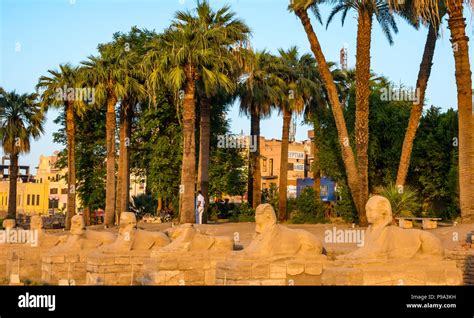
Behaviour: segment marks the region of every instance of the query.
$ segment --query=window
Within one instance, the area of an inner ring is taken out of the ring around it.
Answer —
[[[66,203],[63,203],[63,209],[66,209],[66,205],[67,207]]]
[[[32,197],[31,201],[31,205],[34,206],[35,204],[35,195],[34,194],[30,197]]]
[[[273,176],[273,159],[270,159],[269,162],[269,175],[272,176]]]
[[[61,194],[68,194],[67,188],[63,188],[62,190],[61,188]]]
[[[51,188],[50,190],[50,194],[58,194],[58,188]]]
[[[38,205],[39,207],[40,203],[40,195],[36,195],[36,205]]]
[[[266,172],[267,170],[267,159],[263,159],[263,172]]]
[[[30,205],[30,194],[28,194],[27,197],[27,205]]]
[[[321,196],[328,196],[328,185],[321,185]]]

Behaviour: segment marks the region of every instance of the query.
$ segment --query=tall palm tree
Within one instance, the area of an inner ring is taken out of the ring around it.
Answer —
[[[287,188],[289,137],[289,128],[293,114],[301,114],[307,104],[314,95],[319,93],[318,90],[319,86],[310,75],[315,68],[315,61],[308,53],[300,57],[297,47],[291,47],[286,51],[282,49],[279,50],[279,61],[281,65],[281,75],[285,83],[285,90],[289,94],[280,100],[279,106],[283,115],[282,138],[280,162],[279,189],[279,217],[280,221],[287,220]]]
[[[130,172],[131,126],[135,110],[140,102],[144,102],[146,97],[144,85],[144,78],[143,73],[140,67],[141,58],[146,52],[145,45],[156,35],[152,32],[147,30],[142,30],[134,26],[127,34],[119,33],[114,33],[112,45],[114,53],[121,62],[123,66],[123,70],[128,79],[123,83],[125,92],[119,102],[120,106],[119,123],[119,155],[117,179],[116,206],[116,220],[120,220],[120,216],[121,212],[129,211],[130,195],[129,197],[130,179]]]
[[[200,115],[200,132],[198,168],[197,179],[197,187],[202,193],[205,199],[205,213],[209,205],[209,172],[210,150],[211,128],[211,114],[213,97],[217,97],[218,93],[225,94],[233,94],[236,87],[235,82],[241,70],[240,59],[240,53],[248,39],[250,32],[249,27],[242,21],[235,18],[235,14],[230,12],[230,8],[226,6],[214,12],[207,1],[203,1],[196,7],[198,28],[210,32],[225,27],[225,33],[220,32],[213,36],[209,36],[209,44],[217,50],[221,51],[220,65],[207,65],[211,69],[219,70],[222,76],[215,76],[211,73],[205,74],[201,74],[197,87],[199,97]]]
[[[354,9],[357,13],[357,22],[358,26],[357,31],[356,72],[356,101],[355,124],[355,137],[357,164],[359,176],[360,204],[360,209],[364,209],[365,202],[368,200],[369,192],[368,167],[369,122],[370,72],[370,64],[371,60],[370,56],[373,18],[375,16],[388,40],[391,45],[393,43],[392,32],[398,33],[396,24],[388,3],[384,0],[331,0],[327,2],[336,4],[328,18],[326,28],[337,13],[342,12],[342,24],[344,24],[348,11]]]
[[[67,154],[67,165],[68,169],[67,178],[68,190],[67,199],[66,230],[70,230],[71,220],[76,211],[76,182],[75,151],[75,133],[76,113],[82,113],[86,108],[86,95],[76,94],[77,90],[83,90],[83,81],[80,69],[69,64],[64,64],[59,66],[59,70],[48,70],[49,76],[41,76],[36,87],[40,90],[41,106],[45,112],[51,107],[63,109],[66,115]]]
[[[207,1],[198,1],[197,8],[193,11],[177,11],[170,27],[158,38],[151,43],[149,52],[146,54],[143,65],[145,69],[150,69],[148,83],[152,96],[157,89],[163,82],[182,102],[183,132],[183,156],[181,176],[181,200],[180,223],[194,223],[194,197],[196,178],[195,138],[196,104],[196,84],[200,81],[220,84],[217,86],[230,88],[233,84],[227,75],[228,67],[226,58],[221,59],[229,50],[215,43],[223,43],[232,29],[229,24],[216,24],[211,28],[203,27],[202,13],[208,5]],[[220,9],[222,16],[228,15],[232,21],[237,21],[227,5]]]
[[[313,157],[312,170],[314,182],[313,186],[315,193],[316,200],[320,201],[320,183],[321,179],[320,158],[319,159],[321,140],[321,128],[319,119],[328,111],[329,103],[329,99],[325,89],[323,81],[316,67],[307,71],[310,71],[310,76],[317,86],[316,90],[313,94],[312,98],[305,108],[304,113],[304,119],[306,123],[313,125],[313,135],[311,149]],[[345,106],[351,85],[349,80],[353,73],[352,71],[345,71],[335,68],[335,63],[329,61],[328,65],[330,69],[338,91],[342,105]]]
[[[115,160],[115,140],[116,118],[115,108],[119,99],[126,96],[127,91],[126,82],[135,80],[130,77],[127,64],[128,59],[120,59],[118,55],[114,53],[114,48],[111,44],[99,45],[100,56],[90,56],[87,61],[82,62],[86,78],[89,84],[95,88],[95,100],[97,105],[102,105],[106,104],[107,109],[106,118],[106,146],[107,150],[106,163],[107,167],[106,190],[105,225],[107,227],[113,226],[115,219]]]
[[[455,74],[457,90],[459,125],[459,179],[461,216],[464,222],[474,222],[474,199],[472,195],[474,191],[474,174],[472,171],[474,152],[474,115],[472,97],[472,86],[471,71],[469,57],[469,39],[466,35],[466,25],[463,13],[464,3],[472,5],[472,0],[442,0],[445,4],[448,15],[448,28],[450,29],[453,52],[455,64]],[[441,13],[438,0],[413,0],[413,7],[416,14],[429,21],[434,24],[439,24],[441,19]],[[401,6],[396,0],[387,0],[393,8],[398,8]]]
[[[453,52],[455,63],[455,73],[457,88],[459,127],[459,171],[461,218],[464,222],[474,222],[474,173],[472,168],[474,164],[474,111],[472,97],[472,82],[469,56],[468,39],[465,32],[466,27],[465,20],[463,16],[463,5],[462,1],[446,0],[448,16],[448,27],[451,33],[451,41],[453,45]]]
[[[17,94],[15,91],[11,92],[7,92],[0,86],[0,138],[2,147],[5,154],[9,155],[10,162],[9,173],[9,185],[8,208],[7,219],[16,219],[17,189],[18,167],[18,161],[20,154],[27,153],[30,151],[30,138],[38,139],[43,132],[44,115],[37,101],[39,95],[35,94]]]
[[[407,174],[410,163],[410,159],[417,130],[423,110],[425,95],[433,63],[433,58],[435,50],[437,38],[439,33],[439,23],[432,24],[428,20],[428,32],[418,75],[415,91],[417,97],[412,106],[407,130],[405,134],[396,182],[396,186],[403,191],[403,187],[405,184]],[[405,5],[402,9],[401,14],[406,17],[409,22],[416,27],[421,20],[413,11],[412,3],[405,3]],[[446,10],[442,3],[440,3],[440,18],[446,14]]]
[[[239,90],[240,104],[240,112],[250,117],[250,138],[255,138],[257,143],[254,151],[249,151],[248,187],[247,191],[249,204],[255,209],[261,202],[261,181],[260,158],[260,120],[270,115],[272,108],[276,107],[283,93],[284,82],[278,75],[279,63],[276,57],[265,51],[260,51],[254,52],[248,49],[246,56],[246,71],[240,80]]]
[[[358,214],[360,224],[367,224],[365,210],[360,202],[358,171],[353,151],[351,147],[348,132],[339,97],[337,88],[325,57],[322,51],[320,43],[311,23],[308,13],[308,8],[313,11],[317,19],[321,22],[320,14],[317,5],[319,1],[315,0],[293,0],[289,7],[290,10],[294,12],[301,22],[307,35],[312,51],[316,58],[318,69],[320,73],[326,89],[335,121],[338,133],[338,137],[341,148],[343,160],[347,176],[348,183]]]

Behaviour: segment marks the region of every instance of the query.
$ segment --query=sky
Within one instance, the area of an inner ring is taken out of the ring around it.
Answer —
[[[113,32],[127,32],[133,26],[161,32],[169,24],[177,10],[193,9],[196,0],[0,0],[0,86],[9,91],[15,90],[19,93],[32,93],[39,77],[47,74],[48,69],[57,69],[60,63],[78,64],[92,54],[97,54],[97,44],[111,41]],[[276,54],[279,48],[298,47],[301,53],[310,53],[310,47],[304,31],[297,17],[287,10],[288,0],[209,0],[214,9],[227,4],[252,28],[252,46],[256,49],[266,49]],[[428,29],[415,30],[397,16],[398,34],[394,35],[394,44],[390,45],[375,21],[372,38],[371,68],[375,73],[386,76],[394,83],[410,87],[415,86]],[[457,108],[454,62],[447,23],[444,19],[440,38],[437,43],[431,76],[427,91],[426,104],[438,106],[443,109]],[[342,27],[339,14],[327,29],[312,19],[317,34],[327,60],[339,63],[339,51],[344,46],[348,48],[348,64],[350,68],[355,66],[356,40],[356,17],[350,14]],[[30,153],[20,158],[20,163],[35,167],[38,163],[40,154],[48,155],[64,146],[52,142],[52,135],[60,127],[52,122],[58,116],[58,112],[49,110],[44,135],[37,141],[32,142]],[[261,134],[268,138],[281,138],[282,118],[275,112],[270,118],[261,122]],[[250,126],[248,118],[240,116],[237,103],[228,112],[233,133],[249,134]],[[466,9],[465,14],[467,25],[466,32],[468,36],[473,37],[472,11]],[[308,125],[297,125],[296,140],[306,140]],[[321,9],[323,21],[327,19],[331,8],[324,5]],[[470,57],[474,53],[470,47]]]

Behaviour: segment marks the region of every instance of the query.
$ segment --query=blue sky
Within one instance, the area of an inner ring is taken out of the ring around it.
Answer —
[[[60,63],[69,63],[77,64],[91,54],[95,54],[97,44],[110,41],[113,33],[118,31],[127,32],[134,24],[139,27],[161,31],[169,24],[175,11],[194,7],[195,1],[188,0],[0,0],[0,87],[19,92],[32,92],[40,76],[46,74],[47,70],[57,68]],[[300,48],[301,53],[310,52],[308,41],[299,20],[287,10],[288,0],[211,0],[211,5],[216,8],[228,4],[251,28],[253,33],[252,44],[255,49],[267,49],[272,52],[295,45]],[[424,46],[427,29],[417,31],[410,27],[401,19],[397,18],[399,33],[394,36],[394,45],[390,46],[376,22],[374,27],[372,49],[372,68],[374,72],[388,76],[395,84],[401,82],[406,86],[414,86]],[[427,105],[435,105],[446,109],[451,107],[456,108],[456,90],[454,74],[454,61],[446,21],[444,21],[441,36],[437,44],[432,72],[427,93]],[[327,60],[339,62],[339,51],[344,44],[349,50],[348,67],[353,67],[355,63],[356,21],[353,15],[347,17],[345,26],[341,27],[340,16],[336,17],[328,29],[313,22]],[[37,165],[40,154],[48,155],[62,147],[52,142],[52,134],[59,128],[52,122],[58,113],[50,110],[43,137],[32,144],[31,152],[20,159],[21,164]],[[281,138],[281,118],[275,114],[269,119],[262,121],[262,134],[268,138]],[[242,130],[248,134],[249,122],[247,118],[239,116],[238,107],[234,106],[228,114],[233,132],[238,133]],[[473,37],[472,13],[466,10],[467,35]],[[308,126],[298,126],[296,140],[306,140]],[[328,17],[329,7],[322,7],[323,21]]]

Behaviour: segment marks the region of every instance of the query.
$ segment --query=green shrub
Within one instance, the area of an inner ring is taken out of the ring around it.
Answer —
[[[335,209],[337,216],[342,218],[345,222],[353,223],[358,220],[358,216],[357,211],[350,192],[349,188],[345,182],[338,182],[338,199],[336,202]]]
[[[255,210],[248,205],[248,203],[244,203],[240,204],[238,215],[238,222],[255,222]]]
[[[392,209],[393,218],[394,217],[402,216],[407,217],[412,217],[416,215],[419,211],[421,207],[417,192],[413,188],[409,186],[404,186],[403,188],[395,186],[392,182],[387,186],[381,189],[381,195],[387,198],[390,202]]]
[[[296,199],[292,199],[288,200],[288,209],[290,212],[290,216],[289,223],[295,224],[314,223],[326,223],[324,216],[323,206],[319,200],[316,196],[316,193],[312,187],[304,187],[300,194]]]

